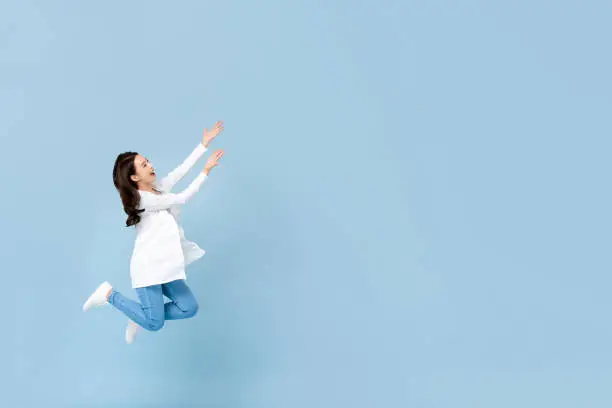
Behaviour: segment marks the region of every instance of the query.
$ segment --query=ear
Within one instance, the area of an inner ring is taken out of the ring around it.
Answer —
[[[140,178],[136,175],[131,175],[130,177],[132,181],[137,182],[138,182]]]

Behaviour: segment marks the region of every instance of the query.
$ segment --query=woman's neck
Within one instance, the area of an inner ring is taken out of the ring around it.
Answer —
[[[140,184],[139,182],[138,186],[138,190],[149,192],[155,192],[155,189],[154,189],[152,184]]]

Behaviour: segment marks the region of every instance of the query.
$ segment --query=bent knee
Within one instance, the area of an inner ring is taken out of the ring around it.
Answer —
[[[152,331],[158,331],[162,329],[164,325],[164,320],[149,320],[145,326],[144,326],[147,330]]]
[[[189,306],[185,312],[185,315],[190,318],[190,317],[194,317],[197,313],[199,309],[199,305],[196,301],[192,301],[194,302]]]

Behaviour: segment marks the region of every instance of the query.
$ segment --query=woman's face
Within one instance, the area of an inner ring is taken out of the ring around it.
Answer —
[[[136,182],[143,185],[151,185],[155,182],[156,178],[155,170],[149,161],[144,157],[140,155],[137,155],[134,160],[135,170],[135,174],[130,177]]]

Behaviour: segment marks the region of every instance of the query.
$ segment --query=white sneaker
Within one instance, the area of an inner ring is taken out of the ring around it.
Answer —
[[[139,325],[130,319],[127,326],[125,333],[125,337],[127,345],[128,344],[132,344],[137,334],[140,332],[141,328]]]
[[[86,301],[83,306],[83,311],[86,311],[94,307],[98,307],[103,305],[107,303],[107,298],[106,296],[112,287],[109,283],[105,281],[100,285]]]

